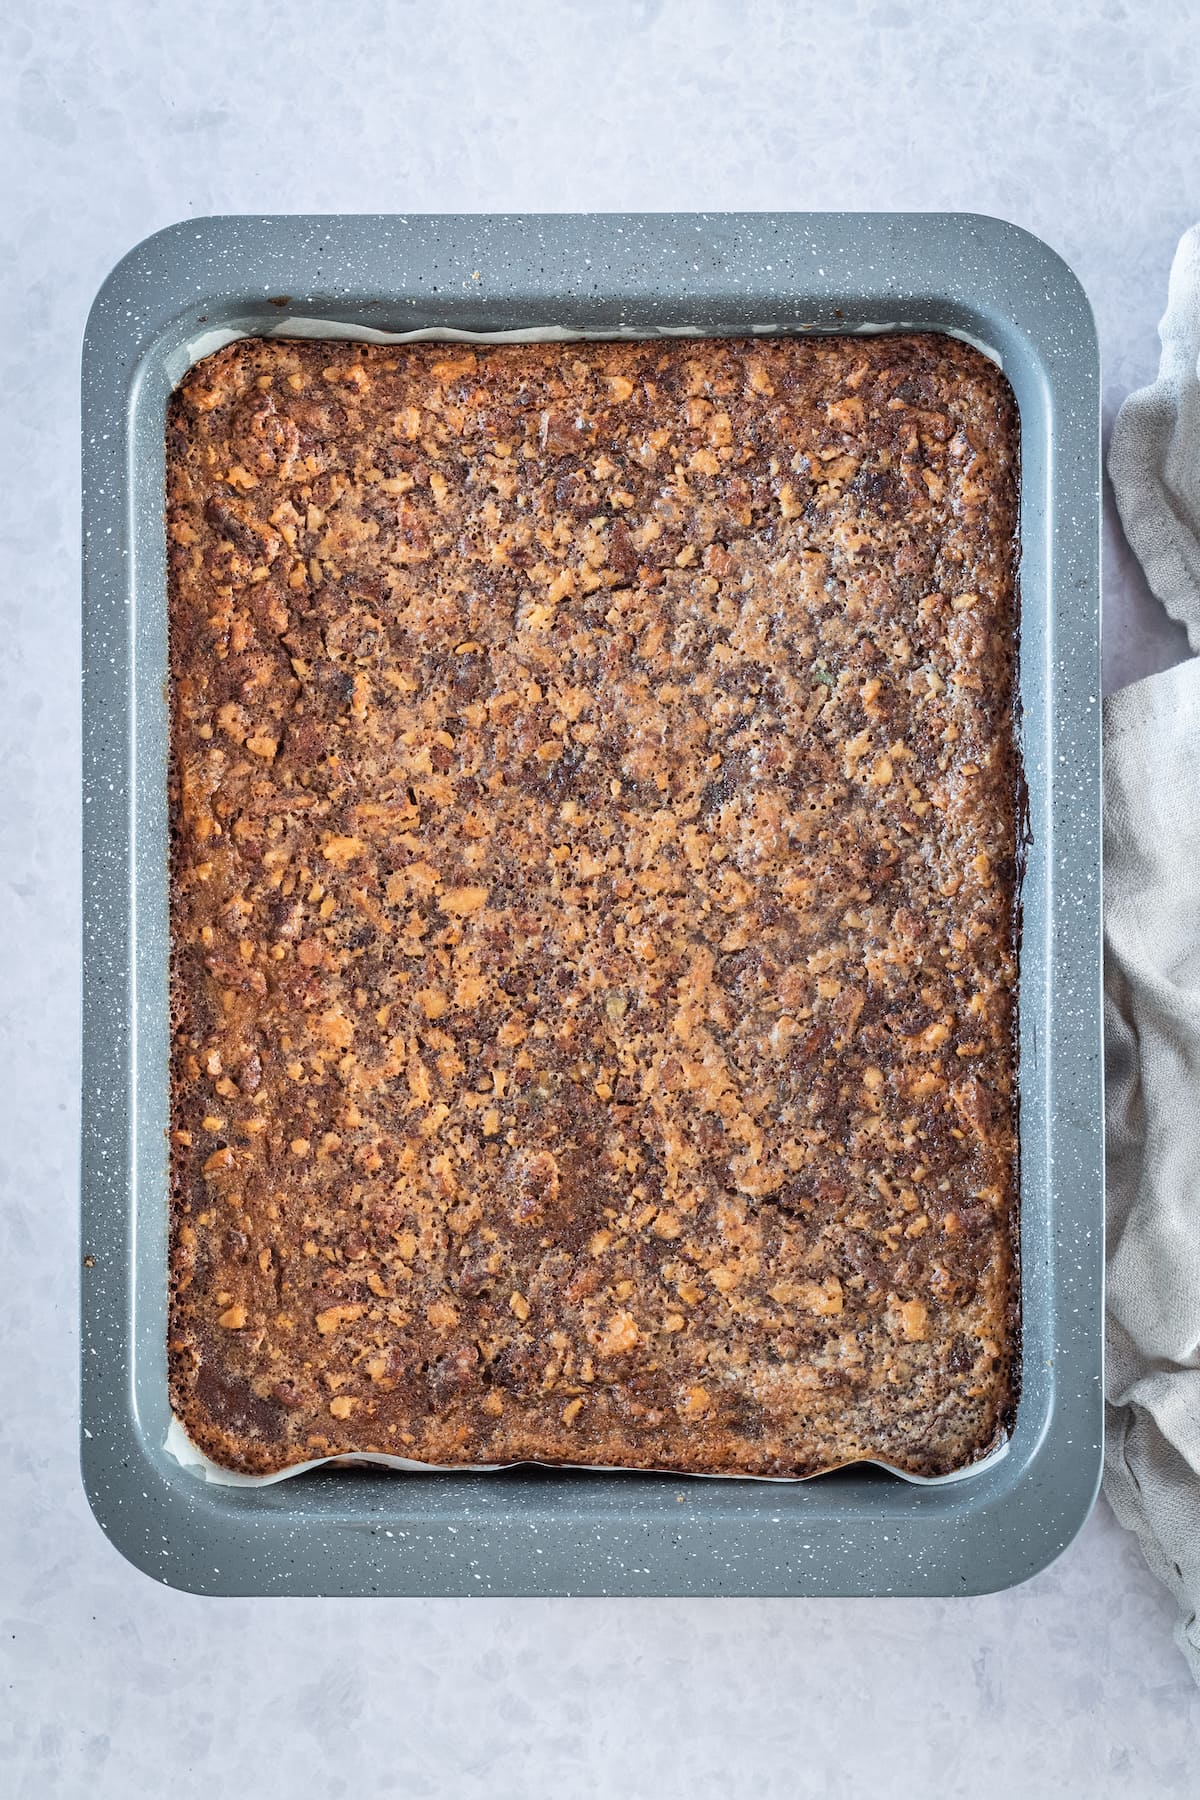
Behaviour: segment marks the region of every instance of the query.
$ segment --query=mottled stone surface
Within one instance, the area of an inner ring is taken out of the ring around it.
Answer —
[[[1169,257],[1200,196],[1195,23],[1184,4],[949,6],[636,3],[371,6],[214,2],[200,14],[125,0],[90,8],[50,0],[6,24],[0,122],[8,178],[0,205],[3,431],[0,717],[4,1108],[0,1124],[0,1417],[0,1789],[15,1796],[202,1796],[235,1775],[245,1791],[423,1796],[614,1795],[905,1796],[936,1787],[969,1800],[1062,1794],[1172,1797],[1193,1793],[1200,1702],[1170,1641],[1171,1607],[1103,1508],[1057,1566],[1010,1594],[962,1602],[203,1602],[158,1589],[119,1561],[88,1518],[76,1471],[75,1295],[78,967],[77,347],[89,299],[116,257],[149,231],[182,216],[229,211],[959,207],[1004,215],[1047,238],[1078,271],[1097,308],[1109,414],[1154,371]],[[1106,565],[1109,686],[1179,660],[1185,645],[1158,613],[1109,521]]]

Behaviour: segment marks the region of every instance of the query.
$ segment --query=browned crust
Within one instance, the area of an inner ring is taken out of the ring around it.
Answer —
[[[192,1439],[220,1464],[264,1474],[316,1456],[375,1451],[452,1465],[529,1459],[730,1474],[801,1475],[866,1456],[935,1476],[986,1454],[1009,1426],[1016,1392],[1015,859],[1016,410],[1002,374],[963,343],[933,335],[486,348],[243,340],[196,365],[171,401],[168,429],[172,874],[171,1402]]]

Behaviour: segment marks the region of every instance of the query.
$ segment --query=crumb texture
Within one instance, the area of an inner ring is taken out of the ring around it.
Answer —
[[[989,1451],[1012,1421],[1017,1361],[1015,1054],[1017,773],[1013,728],[1018,421],[1004,376],[975,350],[937,334],[848,338],[477,347],[243,340],[196,365],[171,401],[168,425],[172,860],[171,1395],[197,1445],[225,1466],[262,1474],[317,1456],[375,1450],[445,1464],[541,1460],[733,1474],[802,1475],[868,1456],[937,1476]]]

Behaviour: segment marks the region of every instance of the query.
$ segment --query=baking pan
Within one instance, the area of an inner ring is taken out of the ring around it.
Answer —
[[[1094,323],[1078,281],[1048,246],[1012,225],[970,214],[222,218],[183,222],[141,243],[109,276],[89,315],[83,358],[84,638],[84,841],[82,1457],[87,1496],[106,1535],[136,1565],[172,1586],[212,1594],[945,1594],[989,1591],[1019,1582],[1051,1562],[1083,1524],[1097,1491],[1101,1454],[1103,1171],[1100,906],[1099,373]],[[1020,960],[1021,1236],[1024,1383],[1009,1453],[966,1480],[916,1487],[863,1464],[800,1484],[522,1468],[491,1473],[407,1474],[331,1466],[266,1488],[206,1485],[167,1454],[167,758],[164,430],[167,395],[193,361],[233,335],[327,329],[330,320],[352,335],[431,329],[517,332],[548,325],[595,336],[938,329],[969,336],[1001,361],[1016,393],[1022,432],[1020,701],[1029,822]]]

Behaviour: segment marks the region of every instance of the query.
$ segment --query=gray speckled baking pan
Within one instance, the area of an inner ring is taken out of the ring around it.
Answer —
[[[83,1475],[93,1510],[113,1545],[151,1576],[207,1594],[944,1594],[989,1591],[1021,1581],[1054,1559],[1083,1523],[1097,1490],[1101,1453],[1103,1134],[1100,1038],[1099,371],[1093,319],[1078,281],[1045,244],[1009,224],[973,215],[220,218],[182,223],[138,245],[105,282],[89,317],[83,359],[84,643]],[[523,1469],[497,1473],[409,1474],[330,1468],[260,1489],[205,1485],[166,1454],[167,984],[164,422],[168,392],[213,334],[293,330],[307,318],[391,331],[440,326],[490,332],[551,323],[598,335],[698,329],[710,335],[914,326],[966,333],[998,355],[1018,397],[1023,441],[1021,693],[1030,830],[1020,971],[1024,1386],[1009,1454],[973,1478],[920,1488],[863,1466],[798,1484]]]

